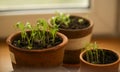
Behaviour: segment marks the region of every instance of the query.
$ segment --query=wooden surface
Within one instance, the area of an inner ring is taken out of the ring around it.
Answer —
[[[13,72],[13,71],[10,58],[9,53],[8,47],[5,42],[6,41],[0,41],[0,72]],[[98,38],[94,38],[93,37],[92,42],[96,41],[99,45],[101,48],[107,48],[112,49],[118,52],[119,54],[120,52],[120,38],[116,38],[104,37],[100,37]],[[71,65],[70,68],[67,68],[62,66],[57,68],[45,70],[40,70],[42,71],[38,70],[32,70],[34,69],[29,70],[29,69],[25,71],[26,70],[22,71],[17,71],[20,72],[80,72],[80,70],[77,66],[76,68],[75,65]]]

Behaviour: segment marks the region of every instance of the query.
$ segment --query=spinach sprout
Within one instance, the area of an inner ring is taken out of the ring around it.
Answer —
[[[53,25],[57,24],[58,21],[60,26],[62,24],[63,24],[67,27],[69,27],[70,19],[70,15],[69,14],[65,14],[60,12],[56,12],[56,16],[52,17],[50,21]]]
[[[50,27],[50,33],[51,33],[53,38],[52,41],[54,43],[56,35],[56,33],[57,33],[59,29],[58,30],[59,26],[60,25],[54,25],[54,27],[53,25],[51,29]]]
[[[86,52],[85,54],[87,55],[85,56],[87,61],[91,63],[98,64],[99,63],[104,63],[104,53],[103,49],[97,49],[99,48],[97,44],[96,45],[96,41],[95,43],[90,43],[85,46]],[[102,56],[102,62],[101,61],[99,57]]]
[[[77,20],[79,21],[78,22],[81,24],[83,23],[81,22],[85,21],[81,18]]]
[[[27,42],[27,47],[28,49],[32,49],[33,47],[33,43],[37,42],[38,44],[39,42],[41,46],[42,44],[44,48],[48,42],[49,43],[50,43],[49,39],[52,38],[52,43],[56,42],[55,41],[56,34],[58,30],[58,25],[55,25],[51,27],[49,25],[45,19],[39,19],[37,22],[37,24],[33,26],[28,22],[25,24],[24,24],[20,22],[17,23],[16,26],[21,32],[21,36],[22,40],[23,41],[19,40],[17,42],[20,46],[21,42]],[[27,30],[31,31],[29,32],[31,33],[27,33]]]
[[[39,19],[37,22],[37,24],[42,30],[40,34],[42,44],[43,44],[44,47],[46,43],[45,42],[46,37],[45,39],[46,35],[45,32],[46,34],[46,32],[49,28],[49,26],[47,22],[45,22],[47,21],[43,19]]]
[[[16,24],[16,27],[20,29],[21,33],[22,40],[25,40],[26,34],[26,28],[25,28],[23,23],[19,22]]]

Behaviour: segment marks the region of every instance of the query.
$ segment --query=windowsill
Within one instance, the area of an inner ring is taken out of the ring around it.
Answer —
[[[0,46],[0,72],[11,72],[13,70],[12,67],[10,58],[9,53],[8,47],[4,41],[6,40],[0,42],[0,44],[1,48]],[[112,49],[118,52],[119,54],[120,52],[120,44],[119,46],[120,42],[120,37],[93,37],[92,42],[96,41],[102,49],[103,47],[106,48]],[[54,69],[50,69],[52,72],[52,70],[55,71],[55,70],[56,69],[56,71],[67,72],[67,71],[74,72],[80,72],[79,66],[78,68],[76,65],[71,65],[70,67],[68,66],[69,67],[60,66],[60,67]],[[48,70],[43,70],[41,71],[45,71],[50,72]],[[29,69],[33,71],[34,71],[33,69]],[[27,69],[28,71],[30,70],[28,69]],[[37,70],[34,70],[36,71],[37,72]],[[23,68],[22,70],[24,70]],[[38,71],[39,72],[41,70]]]
[[[76,8],[72,9],[73,8],[65,9],[58,9],[54,8],[56,9],[28,9],[16,10],[12,9],[14,10],[0,10],[0,16],[13,15],[23,15],[36,14],[54,14],[56,10],[57,11],[58,11],[66,13],[74,13],[72,14],[79,13],[90,13],[90,9],[88,8],[79,8],[81,9],[78,8],[74,9]]]

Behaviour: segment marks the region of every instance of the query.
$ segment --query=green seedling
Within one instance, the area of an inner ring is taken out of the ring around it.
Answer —
[[[33,26],[28,22],[25,24],[24,24],[20,22],[17,23],[16,26],[21,32],[21,36],[22,40],[18,40],[17,42],[20,46],[21,42],[27,42],[27,47],[28,49],[32,49],[33,47],[33,43],[37,42],[38,43],[44,47],[45,47],[46,44],[51,42],[50,41],[49,39],[52,38],[52,41],[54,44],[55,40],[56,34],[58,30],[59,25],[58,27],[58,25],[51,26],[53,27],[49,26],[49,25],[45,19],[39,19],[37,22],[37,24]],[[28,35],[27,30],[31,32],[29,33]]]
[[[26,41],[27,41],[28,45],[27,48],[31,49],[32,47],[32,39],[34,38],[31,38],[33,34],[33,31],[31,30],[33,30],[31,26],[28,22],[25,24],[24,24],[20,22],[19,21],[16,25],[17,28],[20,29],[21,33],[21,37],[23,42]],[[29,38],[26,32],[26,31],[30,29],[32,32],[30,36]],[[21,43],[19,39],[18,42],[19,45]]]
[[[56,35],[56,34],[58,31],[59,26],[58,25],[54,25],[51,29],[50,27],[50,32],[52,35],[52,39],[53,37],[52,42],[54,43]]]
[[[85,56],[86,54],[86,60],[91,63],[95,64],[99,64],[100,62],[100,57],[99,59],[101,53],[102,55],[102,63],[104,63],[104,58],[105,60],[104,53],[103,49],[97,49],[99,48],[97,44],[96,45],[96,41],[95,43],[90,43],[85,46],[86,51]]]
[[[46,37],[45,39],[46,35],[45,32],[46,34],[46,32],[49,28],[49,26],[47,22],[45,22],[47,21],[43,19],[39,19],[37,22],[37,25],[43,30],[39,32],[42,32],[40,33],[39,33],[38,37],[40,34],[41,41],[44,46],[46,45],[45,41]],[[39,30],[40,30],[40,29],[39,28]]]
[[[26,28],[25,28],[23,23],[19,22],[16,24],[16,26],[19,30],[20,28],[22,40],[25,40],[26,34]]]
[[[60,26],[62,24],[63,24],[67,27],[69,27],[70,19],[70,15],[69,14],[65,14],[60,12],[56,12],[56,16],[52,17],[52,19],[50,20],[53,25],[57,24],[58,21]]]
[[[78,18],[78,21],[81,25],[84,21],[84,20],[80,18],[79,20]]]

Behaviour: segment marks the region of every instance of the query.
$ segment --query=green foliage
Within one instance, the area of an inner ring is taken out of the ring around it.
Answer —
[[[54,43],[56,35],[57,31],[58,33],[59,27],[58,25],[55,25],[50,28],[50,33],[51,33],[53,38],[52,41]]]
[[[80,23],[81,25],[84,20],[82,18],[77,21]]]
[[[61,12],[56,12],[56,16],[52,17],[51,21],[50,19],[51,24],[56,25],[58,24],[55,22],[59,22],[60,26],[62,24],[65,24],[66,27],[68,27],[70,22],[70,17],[69,19],[70,15],[69,14],[65,14]]]
[[[16,24],[16,27],[20,29],[21,30],[21,34],[22,40],[24,40],[26,36],[26,29],[23,23],[19,22]]]
[[[63,27],[64,25],[65,28],[69,28],[71,23],[72,23],[76,22],[76,19],[72,18],[71,19],[69,14],[67,14],[60,12],[57,11],[55,14],[55,16],[50,19],[50,23],[54,26],[54,25],[58,25]],[[84,24],[84,19],[83,18],[79,18],[77,22],[79,23],[80,24]]]
[[[20,22],[17,23],[16,26],[21,32],[21,36],[22,40],[18,40],[18,42],[17,40],[18,44],[21,44],[21,42],[27,42],[28,45],[27,46],[28,49],[32,49],[33,45],[33,42],[38,42],[42,45],[45,46],[46,44],[46,40],[48,40],[47,43],[50,42],[49,39],[51,36],[53,44],[55,41],[54,42],[56,35],[56,34],[58,30],[58,26],[57,25],[50,27],[46,20],[44,19],[39,19],[37,22],[37,24],[33,26],[28,22],[25,24],[24,24]],[[27,30],[30,31],[30,34],[27,33]]]
[[[86,50],[85,56],[86,55],[85,57],[86,57],[86,60],[91,63],[90,63],[99,64],[99,63],[104,63],[104,58],[106,58],[104,56],[105,56],[104,53],[103,49],[97,49],[99,48],[95,41],[95,43],[90,43],[85,46],[85,50]],[[100,56],[103,56],[101,57],[102,58],[102,60],[100,59]],[[101,62],[102,61],[102,62]]]

